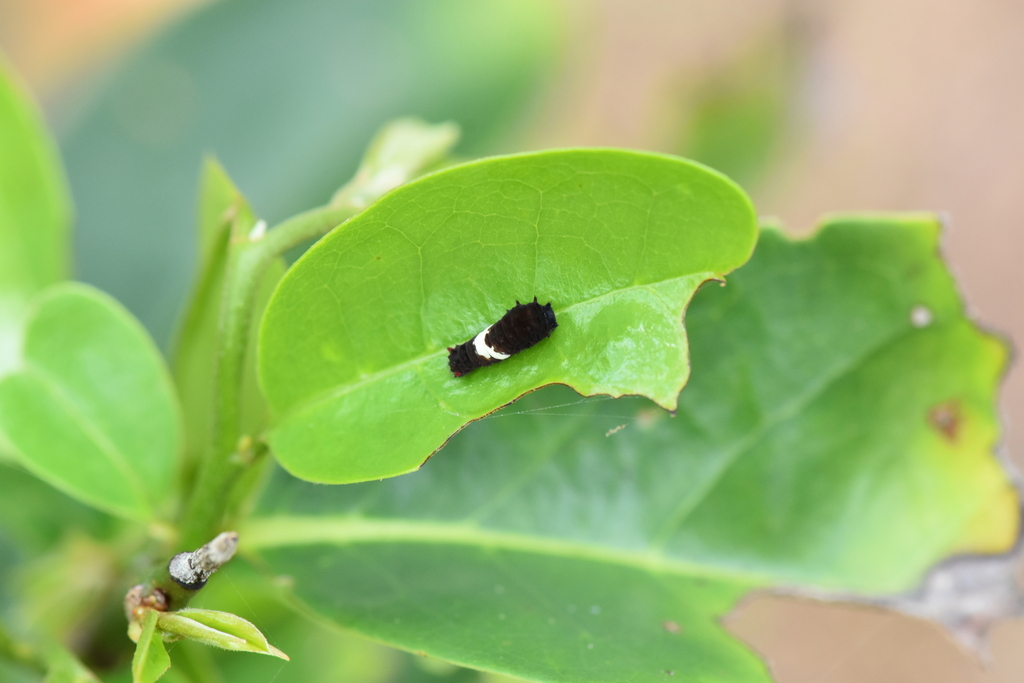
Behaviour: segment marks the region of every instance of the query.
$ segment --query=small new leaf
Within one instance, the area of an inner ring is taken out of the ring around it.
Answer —
[[[433,125],[417,119],[409,118],[394,120],[379,131],[368,148],[353,179],[339,190],[330,201],[332,206],[353,206],[357,208],[364,208],[389,191],[417,177],[443,161],[457,141],[460,133],[458,125],[450,122]]]
[[[170,660],[163,643],[162,635],[157,629],[159,617],[163,614],[155,610],[148,610],[142,620],[142,631],[138,641],[132,664],[132,677],[133,683],[152,683],[160,678],[170,667]]]
[[[175,612],[160,613],[158,619],[158,628],[164,632],[228,650],[253,652],[266,654],[289,660],[285,653],[269,644],[265,636],[251,623],[236,615],[224,612],[200,609],[186,609]]]

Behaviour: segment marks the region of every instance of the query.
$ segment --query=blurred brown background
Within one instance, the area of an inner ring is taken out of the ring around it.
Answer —
[[[1020,0],[733,0],[579,0],[567,4],[568,33],[561,66],[518,137],[517,149],[578,145],[613,145],[693,155],[731,174],[752,193],[761,215],[777,217],[794,232],[807,233],[822,213],[851,210],[929,210],[948,216],[944,250],[979,322],[1024,344],[1024,111],[1024,3]],[[787,683],[1020,681],[1024,676],[1024,621],[1005,623],[994,629],[992,665],[985,671],[932,626],[887,613],[770,597],[753,597],[729,621],[730,628],[767,657],[778,680]],[[60,94],[201,0],[0,0],[0,45],[54,115]],[[1024,374],[1018,364],[1011,368],[1003,393],[1007,456],[1024,465]]]

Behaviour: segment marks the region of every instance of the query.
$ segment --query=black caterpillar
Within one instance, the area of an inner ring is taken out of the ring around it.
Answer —
[[[462,376],[477,368],[491,365],[533,346],[549,336],[557,326],[555,315],[550,303],[541,306],[535,297],[533,302],[522,304],[516,301],[516,306],[508,310],[502,318],[467,342],[454,347],[449,347],[449,368],[456,377]]]

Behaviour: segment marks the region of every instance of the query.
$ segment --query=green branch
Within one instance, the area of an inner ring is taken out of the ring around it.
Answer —
[[[230,486],[246,466],[245,458],[238,457],[240,434],[238,397],[242,380],[255,296],[263,275],[273,261],[295,246],[319,237],[357,213],[358,209],[350,206],[336,207],[326,206],[300,214],[261,234],[257,233],[244,236],[230,244],[224,298],[221,311],[221,344],[215,381],[215,416],[211,446],[201,464],[196,482],[182,518],[181,546],[192,547],[215,534],[221,521]]]

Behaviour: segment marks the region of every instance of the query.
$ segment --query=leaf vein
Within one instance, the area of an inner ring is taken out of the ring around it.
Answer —
[[[703,504],[714,489],[724,478],[729,471],[759,444],[768,431],[797,416],[815,400],[874,356],[894,344],[898,343],[918,330],[908,324],[895,329],[893,334],[883,338],[846,362],[840,365],[837,369],[772,413],[768,413],[757,428],[735,443],[720,462],[720,466],[711,478],[692,495],[683,500],[667,517],[661,528],[653,537],[649,547],[653,550],[662,548],[667,542],[682,526],[695,510]]]

